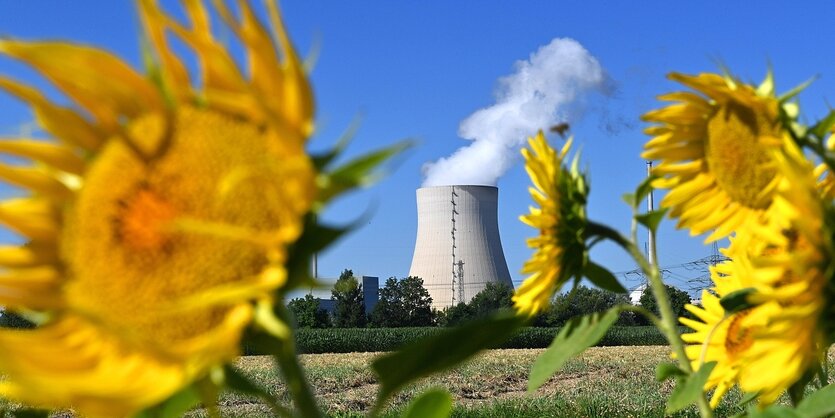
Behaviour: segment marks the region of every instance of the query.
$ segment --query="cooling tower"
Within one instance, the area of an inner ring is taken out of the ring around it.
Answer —
[[[497,212],[498,188],[491,186],[456,185],[419,188],[417,192],[418,226],[414,253],[409,275],[420,277],[433,300],[433,308],[440,309],[470,300],[490,282],[504,283],[512,287],[511,279],[502,249],[498,227]]]

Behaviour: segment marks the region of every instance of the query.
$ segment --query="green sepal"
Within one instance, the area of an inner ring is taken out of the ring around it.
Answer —
[[[628,291],[622,286],[614,275],[607,269],[593,262],[589,261],[584,268],[583,275],[599,288],[611,291],[617,293],[628,293]]]
[[[813,392],[799,403],[796,408],[797,412],[805,417],[812,418],[823,417],[827,417],[835,413],[835,384],[831,384]]]
[[[453,400],[451,395],[446,389],[440,388],[434,388],[425,392],[411,402],[402,418],[446,418],[451,415],[453,406]]]
[[[808,127],[804,124],[794,121],[788,121],[788,129],[793,134],[795,138],[803,138],[807,136],[808,131]],[[786,126],[785,124],[784,122],[784,126]]]
[[[188,411],[199,404],[202,399],[200,392],[194,385],[189,385],[174,394],[167,399],[134,415],[134,418],[176,418],[181,417]]]
[[[817,80],[818,76],[815,76],[795,87],[777,98],[779,102],[784,103],[792,99],[814,82]]]
[[[482,319],[476,320],[433,336],[410,343],[395,352],[383,355],[375,360],[370,366],[377,375],[380,383],[374,411],[379,412],[390,397],[404,386],[420,378],[451,368],[470,358],[481,350],[493,347],[508,339],[527,323],[527,319],[509,311],[504,311]]]
[[[823,139],[831,130],[835,124],[835,110],[831,110],[828,114],[816,124],[810,128],[810,132],[818,138]]]
[[[720,304],[725,311],[725,315],[730,315],[756,306],[758,304],[752,303],[748,300],[748,296],[756,292],[755,288],[745,288],[730,293],[720,299]]]
[[[631,208],[633,208],[637,207],[638,202],[637,201],[634,193],[624,193],[621,197],[624,202]]]
[[[561,369],[568,360],[575,357],[598,342],[612,325],[616,322],[622,309],[618,305],[605,312],[592,314],[573,318],[564,326],[543,354],[539,356],[532,367],[528,382],[528,393],[534,392],[552,376]]]
[[[342,154],[350,143],[358,130],[361,123],[361,117],[355,117],[346,130],[340,137],[332,148],[320,154],[315,154],[311,156],[315,168],[320,172],[325,170],[338,156]]]
[[[774,75],[771,67],[769,66],[765,77],[761,84],[757,87],[756,92],[758,96],[765,97],[773,96],[775,91]]]
[[[305,218],[305,225],[301,236],[288,248],[288,258],[286,263],[287,275],[287,283],[280,291],[286,292],[304,285],[314,285],[313,281],[310,275],[310,261],[315,254],[321,251],[336,241],[348,232],[359,226],[359,222],[345,227],[333,227],[319,224],[314,214],[308,214]]]
[[[786,116],[792,121],[796,120],[800,113],[800,108],[798,103],[794,102],[787,102],[782,104],[782,109]]]
[[[656,381],[662,382],[672,377],[686,376],[686,372],[680,369],[676,364],[670,363],[661,363],[656,366]]]
[[[633,194],[627,194],[623,195],[623,199],[633,208],[637,208],[638,205],[653,191],[652,182],[658,178],[658,176],[652,174],[640,182]]]
[[[582,174],[579,167],[581,150],[578,149],[574,154],[574,155],[571,162],[569,171],[572,176],[578,176],[582,175]]]
[[[680,410],[697,401],[698,397],[702,395],[704,386],[717,362],[710,362],[702,365],[699,370],[689,375],[678,377],[677,383],[670,396],[667,402],[666,409],[666,414],[671,414]]]
[[[723,79],[728,87],[733,90],[737,89],[738,83],[728,67],[723,63],[719,62],[718,65],[719,69],[722,74]]]
[[[659,225],[668,211],[668,208],[663,208],[650,212],[641,214],[635,216],[636,221],[642,225],[646,227],[653,232],[656,232]]]
[[[320,191],[317,199],[324,203],[349,190],[362,186],[366,186],[378,180],[384,175],[375,171],[383,163],[413,146],[411,141],[402,141],[392,145],[356,158],[332,170],[321,174],[318,180],[320,184]]]

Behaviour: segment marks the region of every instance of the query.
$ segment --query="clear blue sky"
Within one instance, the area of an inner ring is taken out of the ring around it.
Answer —
[[[627,232],[630,213],[619,197],[643,179],[646,167],[638,155],[646,138],[639,115],[660,105],[654,97],[678,87],[664,78],[669,71],[692,73],[717,70],[719,61],[744,80],[759,82],[770,62],[776,74],[778,91],[785,91],[813,76],[821,77],[800,97],[807,116],[814,120],[825,113],[835,91],[835,50],[829,46],[835,34],[831,20],[834,6],[826,2],[809,3],[803,7],[790,7],[785,2],[669,2],[439,1],[286,1],[282,5],[291,36],[303,56],[319,47],[320,55],[311,77],[316,92],[318,128],[310,148],[318,151],[333,143],[356,116],[363,116],[361,128],[347,153],[349,157],[407,138],[417,139],[417,146],[403,157],[387,178],[372,188],[335,202],[322,218],[329,223],[348,223],[371,211],[373,216],[367,224],[320,256],[319,271],[323,277],[335,277],[346,267],[359,274],[405,277],[410,265],[416,230],[415,189],[421,185],[421,165],[447,155],[467,143],[456,136],[459,123],[470,114],[493,103],[498,78],[513,73],[513,65],[555,38],[571,38],[582,44],[597,59],[618,87],[612,98],[591,100],[582,119],[571,122],[591,179],[590,217]],[[65,38],[103,46],[136,65],[139,61],[138,21],[131,1],[57,0],[24,1],[0,0],[0,35],[31,39]],[[516,219],[528,209],[527,177],[519,164],[498,181],[500,229],[507,261],[516,284],[523,278],[518,270],[530,253],[523,240],[535,232]],[[659,235],[659,256],[662,266],[677,265],[710,255],[710,249],[666,223]],[[0,135],[15,135],[33,119],[28,109],[6,95],[0,96]],[[593,252],[595,260],[618,272],[635,268],[629,258],[612,246],[602,246]],[[0,74],[46,85],[20,65],[0,57]],[[673,284],[685,285],[681,276],[701,274],[677,269],[670,278]],[[7,188],[0,191],[4,197],[18,192]],[[0,241],[16,240],[3,231]]]

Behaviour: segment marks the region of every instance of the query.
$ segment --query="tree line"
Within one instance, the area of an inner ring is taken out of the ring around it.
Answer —
[[[296,319],[299,328],[326,328],[330,327],[345,328],[377,327],[384,328],[433,326],[435,322],[435,314],[431,308],[432,299],[423,285],[423,280],[417,277],[408,277],[398,280],[394,277],[389,278],[379,292],[378,302],[371,312],[366,312],[363,291],[360,283],[351,270],[346,269],[340,275],[331,292],[331,298],[335,304],[332,315],[321,307],[318,299],[309,294],[289,301],[288,307]]]
[[[318,299],[309,294],[289,301],[288,308],[293,314],[299,328],[353,328],[374,327],[385,328],[439,326],[455,326],[512,306],[513,287],[500,283],[490,283],[467,303],[460,303],[439,311],[431,309],[432,299],[425,287],[421,278],[411,276],[398,280],[391,276],[379,291],[379,301],[371,312],[366,312],[362,286],[351,270],[346,269],[340,275],[331,292],[334,308],[332,315],[321,307]],[[573,317],[606,310],[616,305],[630,303],[628,296],[594,288],[579,286],[570,292],[554,296],[549,310],[540,314],[532,320],[532,326],[549,327],[560,327]],[[667,293],[677,316],[689,316],[684,306],[691,301],[687,293],[675,287],[667,285]],[[618,321],[618,325],[649,325],[644,317],[623,311]],[[657,314],[657,304],[651,292],[644,292],[638,304]]]

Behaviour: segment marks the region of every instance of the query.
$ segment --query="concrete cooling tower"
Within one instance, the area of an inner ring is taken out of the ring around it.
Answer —
[[[491,186],[456,185],[419,188],[417,192],[418,226],[414,253],[409,275],[420,277],[433,300],[433,308],[440,309],[468,301],[487,286],[489,282],[504,283],[512,287],[512,282],[502,249],[498,227],[497,212],[498,188]]]

